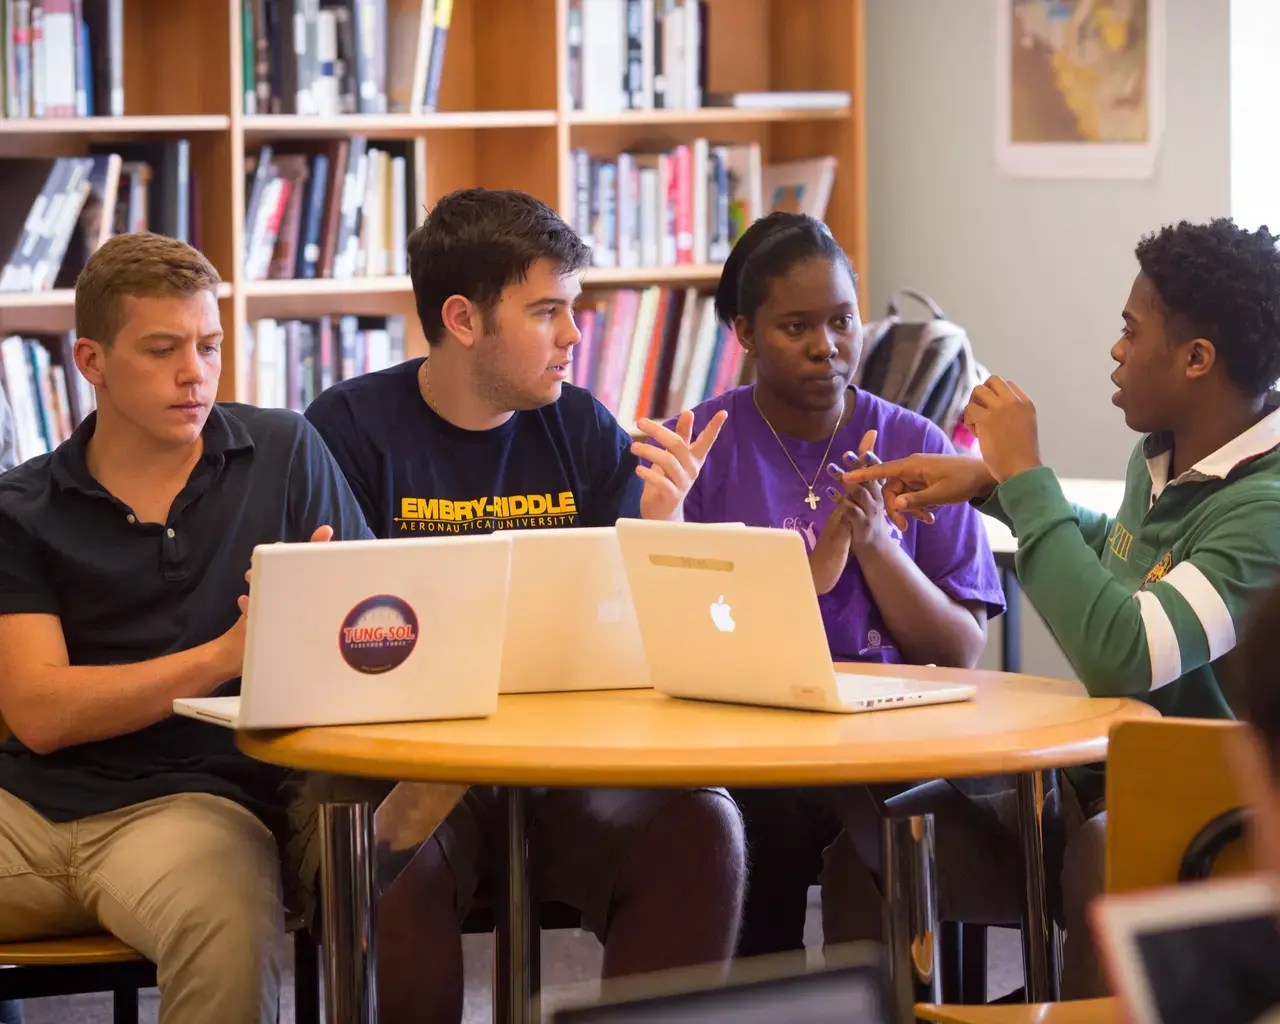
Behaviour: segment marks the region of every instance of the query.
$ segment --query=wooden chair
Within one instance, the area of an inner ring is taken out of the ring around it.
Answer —
[[[113,1024],[138,1024],[138,991],[157,985],[155,965],[116,937],[105,933],[78,937],[0,944],[0,1000],[18,1000],[85,993],[113,992]],[[294,981],[296,1024],[320,1024],[319,961],[316,943],[300,921],[290,920],[287,926],[294,936],[295,950]],[[0,717],[0,741],[9,731]]]
[[[1159,888],[1192,878],[1241,873],[1249,868],[1247,846],[1240,842],[1244,799],[1233,774],[1229,750],[1241,727],[1235,722],[1180,719],[1125,722],[1113,728],[1109,739],[1107,786],[1106,890],[1113,893]],[[1100,1024],[1123,1019],[1116,999],[1095,999],[1052,1004],[980,1006],[918,1004],[915,1011],[919,1020],[951,1024]]]

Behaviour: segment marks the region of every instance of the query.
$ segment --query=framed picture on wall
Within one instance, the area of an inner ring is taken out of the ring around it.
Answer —
[[[996,8],[996,162],[999,170],[1012,177],[1147,179],[1154,174],[1164,123],[1165,0],[992,0]]]

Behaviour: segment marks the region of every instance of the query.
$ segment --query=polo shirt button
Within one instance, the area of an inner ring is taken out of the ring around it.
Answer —
[[[132,513],[127,516],[127,522],[131,524],[136,524],[136,518]]]
[[[166,532],[168,537],[172,539],[175,537],[175,531],[170,527]]]

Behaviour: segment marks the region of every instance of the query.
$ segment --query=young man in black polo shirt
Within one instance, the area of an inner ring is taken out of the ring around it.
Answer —
[[[675,432],[642,420],[654,442],[638,446],[590,393],[565,383],[578,334],[571,312],[589,250],[551,209],[525,193],[475,189],[444,196],[409,240],[409,259],[418,314],[431,347],[430,356],[343,383],[321,394],[307,412],[341,466],[374,532],[381,537],[423,537],[518,529],[612,526],[619,517],[675,517],[724,418],[715,419],[696,440],[691,439],[692,414],[684,414]],[[542,898],[571,904],[604,944],[604,974],[610,977],[727,959],[734,949],[744,881],[742,824],[736,808],[723,791],[549,790],[533,802],[535,884]],[[481,786],[470,790],[389,890],[379,909],[379,1006],[392,1019],[458,1021],[463,991],[459,921],[488,876],[495,827],[493,792]]]
[[[167,1024],[245,1024],[276,1021],[283,920],[280,861],[274,834],[284,823],[283,772],[240,755],[231,732],[171,715],[173,699],[236,692],[243,663],[245,574],[255,544],[369,536],[363,516],[324,445],[303,418],[284,411],[216,404],[222,339],[213,266],[187,245],[158,235],[134,234],[113,238],[93,254],[76,289],[76,366],[96,388],[98,407],[65,444],[0,476],[0,713],[14,733],[0,748],[0,942],[107,929],[157,963],[162,999],[159,1019]]]

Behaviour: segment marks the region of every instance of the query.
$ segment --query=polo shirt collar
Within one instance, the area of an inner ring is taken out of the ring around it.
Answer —
[[[101,492],[102,488],[89,472],[86,459],[86,447],[95,430],[97,414],[96,409],[88,415],[73,432],[69,439],[54,451],[51,458],[51,474],[60,487],[94,493]],[[211,458],[221,461],[230,452],[253,449],[253,442],[247,427],[230,411],[215,403],[212,407],[202,431],[203,446],[202,459]]]
[[[1241,463],[1265,454],[1280,445],[1280,393],[1272,392],[1267,395],[1265,407],[1270,410],[1263,419],[1193,466],[1175,480],[1168,480],[1171,462],[1173,438],[1171,434],[1163,433],[1149,435],[1144,443],[1144,452],[1152,483],[1151,498],[1154,502],[1167,485],[1226,478]]]

